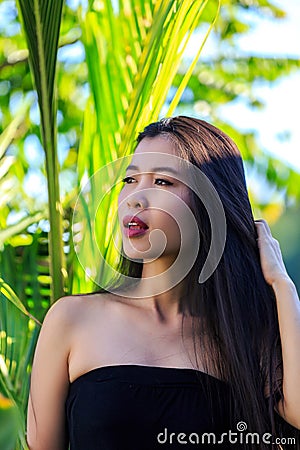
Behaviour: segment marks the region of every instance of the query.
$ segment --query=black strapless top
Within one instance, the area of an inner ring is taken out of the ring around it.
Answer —
[[[80,376],[70,384],[69,391],[66,401],[66,414],[70,445],[70,450],[115,450],[194,449],[198,448],[209,449],[227,449],[231,447],[226,442],[217,444],[223,432],[227,433],[230,428],[230,421],[232,400],[228,384],[206,373],[194,369],[137,365],[136,364],[103,366],[92,370]]]

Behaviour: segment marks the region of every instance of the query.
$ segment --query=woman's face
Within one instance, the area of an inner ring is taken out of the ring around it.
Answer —
[[[181,173],[178,158],[172,142],[162,135],[152,138],[144,138],[138,145],[133,155],[131,162],[126,171],[126,176],[123,181],[124,185],[119,195],[118,202],[118,215],[122,233],[124,251],[127,257],[134,259],[152,260],[162,255],[167,256],[177,256],[181,243],[181,232],[186,230],[180,230],[176,220],[180,222],[180,217],[185,214],[189,199],[189,191],[187,186],[176,178],[176,173]],[[152,233],[153,230],[161,230]]]

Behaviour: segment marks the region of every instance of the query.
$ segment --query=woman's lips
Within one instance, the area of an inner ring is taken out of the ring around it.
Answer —
[[[149,228],[148,226],[143,220],[136,216],[130,216],[128,215],[123,218],[124,234],[128,237],[132,237],[144,235],[148,230]]]
[[[146,234],[148,231],[148,227],[147,229],[143,228],[135,228],[137,229],[131,228],[124,228],[124,232],[125,236],[130,237],[128,238],[140,236]]]

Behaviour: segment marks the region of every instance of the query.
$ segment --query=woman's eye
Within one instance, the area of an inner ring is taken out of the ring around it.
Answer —
[[[164,185],[170,185],[174,184],[168,181],[169,180],[159,179],[154,180],[157,182],[162,182],[166,184]]]
[[[161,179],[155,179],[155,183],[159,185],[172,185],[174,184],[168,181],[169,180]],[[128,184],[132,184],[132,179],[134,182],[134,178],[128,176],[122,179],[122,182]]]
[[[127,183],[131,184],[130,183],[130,180],[134,180],[133,179],[132,177],[126,177],[122,179],[122,182]]]

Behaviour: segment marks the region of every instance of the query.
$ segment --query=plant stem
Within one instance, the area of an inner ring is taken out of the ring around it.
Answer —
[[[56,145],[56,111],[54,99],[49,97],[49,91],[46,77],[47,73],[46,68],[43,37],[39,1],[34,0],[34,11],[36,19],[36,31],[40,66],[41,88],[39,99],[41,113],[42,135],[46,158],[46,166],[48,193],[49,215],[50,228],[49,237],[50,273],[52,282],[51,297],[51,304],[60,297],[64,295],[64,276],[65,272],[64,268],[63,251],[62,247],[63,243],[62,238],[62,208],[60,200],[59,181],[58,176],[59,172],[59,168]]]

